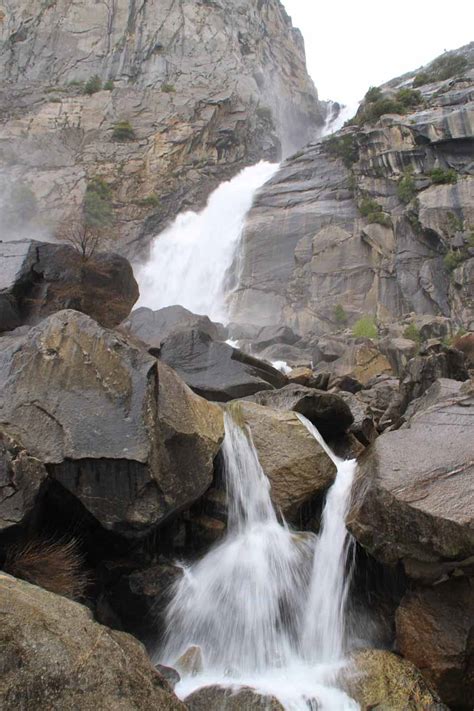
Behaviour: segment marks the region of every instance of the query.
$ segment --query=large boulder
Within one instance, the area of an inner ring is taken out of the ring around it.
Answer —
[[[242,418],[249,426],[261,465],[271,484],[271,496],[274,504],[288,520],[295,521],[302,505],[323,494],[333,482],[336,471],[336,467],[321,446],[302,424],[295,413],[271,408],[242,400],[238,405]]]
[[[126,318],[138,297],[139,291],[129,262],[118,254],[98,253],[86,259],[70,245],[46,243],[29,240],[14,242],[0,242],[0,258],[6,268],[0,277],[0,331],[12,330],[23,323],[34,323],[54,312],[68,308],[72,308],[87,314],[106,327],[114,327]]]
[[[279,388],[286,384],[286,377],[270,365],[224,343],[214,341],[208,334],[196,329],[172,333],[161,345],[160,359],[172,367],[195,392],[208,399],[222,402],[252,394],[261,390]]]
[[[435,687],[446,704],[457,709],[472,709],[472,701],[474,697],[474,579],[453,579],[432,588],[424,587],[407,593],[396,613],[396,634],[398,650],[418,667],[428,681]]]
[[[5,433],[0,430],[0,532],[13,526],[23,523],[33,508],[41,492],[44,483],[47,477],[47,472],[44,466],[39,460],[32,457],[21,446]]]
[[[440,704],[436,693],[431,690],[420,672],[413,664],[388,651],[375,649],[357,651],[352,655],[350,669],[341,671],[342,685],[347,692],[359,704],[361,711],[370,711],[374,709],[398,711],[419,711],[432,709],[438,711],[442,711],[445,707]]]
[[[171,514],[189,505],[203,494],[212,482],[213,461],[223,437],[223,417],[220,409],[195,395],[171,369],[115,332],[105,330],[86,315],[68,310],[50,316],[21,337],[3,337],[0,341],[0,421],[8,433],[18,436],[31,455],[46,463],[52,476],[80,500],[104,527],[128,535],[144,534]]]
[[[213,340],[225,340],[228,330],[221,324],[212,322],[206,315],[197,315],[179,305],[173,305],[158,310],[142,307],[134,310],[123,324],[123,327],[135,336],[147,344],[158,349],[163,341],[176,331],[187,331],[191,329],[197,329],[206,334]]]
[[[343,355],[330,362],[322,362],[318,364],[316,370],[324,372],[328,371],[337,376],[350,376],[358,380],[362,385],[366,385],[375,377],[382,374],[392,374],[392,367],[388,359],[372,342],[367,339],[363,342],[348,346],[345,350]]]
[[[276,698],[269,695],[260,694],[256,690],[249,687],[227,688],[215,685],[201,688],[186,697],[185,701],[187,708],[191,711],[284,711],[284,707]]]
[[[420,408],[402,429],[384,432],[361,456],[353,488],[352,503],[347,519],[348,526],[356,539],[378,559],[390,564],[401,560],[408,575],[418,579],[435,580],[455,569],[465,569],[474,554],[474,463],[472,449],[474,438],[474,397],[471,389],[464,385],[456,395],[449,389],[447,397],[427,398],[424,407]]]
[[[290,384],[276,391],[262,391],[245,399],[279,410],[290,410],[302,414],[316,426],[323,437],[330,437],[345,432],[352,425],[354,418],[348,405],[339,395],[296,384]]]
[[[162,711],[182,711],[186,708],[172,692],[168,684],[152,666],[141,644],[128,634],[111,630],[93,621],[90,611],[83,606],[25,582],[0,573],[0,605],[2,622],[0,626],[0,647],[2,651],[2,682],[0,686],[0,706],[5,711],[48,709],[52,711],[103,711],[142,711],[152,708]]]

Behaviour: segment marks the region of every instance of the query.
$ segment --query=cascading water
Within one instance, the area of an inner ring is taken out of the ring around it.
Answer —
[[[199,314],[207,314],[212,320],[225,321],[227,316],[226,299],[226,281],[227,273],[232,264],[244,224],[245,217],[252,204],[256,191],[271,178],[278,168],[278,164],[271,164],[263,161],[242,171],[230,181],[223,183],[212,193],[204,210],[199,213],[191,211],[179,214],[171,226],[154,239],[149,261],[139,270],[137,275],[141,294],[139,305],[157,309],[171,305],[179,304]]]
[[[167,612],[167,638],[159,660],[170,665],[191,645],[198,645],[204,654],[204,671],[194,676],[184,676],[175,691],[184,698],[196,689],[213,683],[228,686],[252,686],[260,693],[275,695],[288,711],[306,711],[315,708],[327,711],[357,710],[358,705],[336,686],[336,679],[344,665],[344,616],[348,582],[346,571],[348,536],[344,523],[355,462],[343,462],[332,455],[311,423],[301,417],[302,422],[324,447],[338,467],[336,479],[328,494],[320,535],[292,532],[284,522],[279,522],[270,498],[270,484],[261,467],[248,428],[238,425],[227,412],[225,418],[226,433],[223,448],[229,512],[227,537],[196,563],[186,568]]]

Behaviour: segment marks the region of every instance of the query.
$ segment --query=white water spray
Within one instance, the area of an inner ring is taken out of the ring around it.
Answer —
[[[178,215],[173,224],[155,238],[148,263],[138,271],[141,298],[138,305],[156,309],[177,304],[184,306],[196,313],[208,315],[212,320],[227,321],[226,292],[227,273],[232,265],[244,224],[245,217],[252,204],[256,191],[273,176],[279,165],[262,162],[245,169],[230,181],[223,183],[212,193],[204,210],[199,213],[189,211]]]
[[[201,646],[204,659],[204,671],[196,676],[185,676],[175,689],[183,699],[195,689],[212,684],[254,687],[259,693],[275,695],[288,711],[305,711],[316,708],[326,711],[352,711],[359,706],[336,687],[337,677],[344,665],[344,616],[348,582],[346,574],[347,537],[344,521],[355,462],[342,462],[333,456],[310,423],[301,416],[301,421],[318,440],[338,466],[336,480],[328,495],[319,538],[310,533],[295,533],[278,520],[270,498],[270,484],[261,467],[248,429],[236,424],[227,412],[225,416],[226,434],[223,447],[229,512],[227,536],[197,563],[185,569],[185,575],[178,585],[167,613],[167,637],[160,661],[171,665],[191,645]]]

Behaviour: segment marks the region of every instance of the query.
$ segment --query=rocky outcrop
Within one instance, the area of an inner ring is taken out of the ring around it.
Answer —
[[[47,708],[53,711],[74,711],[79,708],[88,711],[101,708],[105,711],[127,711],[152,707],[164,711],[182,711],[186,708],[172,692],[168,684],[152,666],[141,644],[125,633],[113,631],[93,621],[90,611],[81,605],[4,574],[0,572],[0,602],[2,622],[0,626],[0,645],[2,649],[2,683],[0,687],[0,706],[6,711]]]
[[[114,332],[104,330],[88,317],[75,311],[62,311],[44,320],[22,337],[3,337],[0,341],[1,356],[0,379],[0,420],[8,433],[18,435],[29,452],[46,464],[51,475],[83,503],[104,527],[128,535],[144,534],[171,514],[191,504],[210,486],[213,474],[213,461],[223,437],[223,418],[220,409],[195,395],[170,368]]]
[[[134,310],[130,316],[123,324],[123,328],[153,348],[159,348],[164,340],[176,331],[188,331],[192,329],[197,329],[214,340],[225,340],[228,330],[221,324],[213,322],[206,316],[197,315],[179,305],[174,305],[157,310],[141,307]]]
[[[271,696],[261,694],[249,687],[242,687],[237,689],[233,689],[217,686],[209,686],[200,689],[189,695],[185,700],[186,706],[191,711],[284,711],[282,704],[275,698]]]
[[[334,480],[336,468],[324,450],[298,419],[295,413],[273,409],[242,400],[237,405],[239,414],[249,427],[262,469],[270,481],[272,500],[277,510],[281,510],[284,516],[291,521],[296,521],[303,505],[323,494]]]
[[[262,158],[274,159],[307,142],[324,122],[324,110],[306,70],[303,40],[278,0],[255,4],[251,0],[200,2],[192,0],[148,0],[144,5],[118,0],[111,5],[82,0],[78,3],[4,0],[0,28],[1,113],[0,150],[7,166],[5,200],[12,217],[10,227],[15,234],[30,215],[37,229],[43,229],[67,217],[72,208],[82,202],[87,186],[97,175],[110,186],[113,221],[108,230],[117,247],[130,253],[143,252],[150,238],[182,209],[202,203],[216,184]],[[25,190],[30,191],[29,210],[15,210],[15,202],[24,202]]]
[[[433,687],[437,689],[442,699],[451,708],[470,710],[474,693],[474,581],[464,579],[458,580],[454,579],[433,588],[420,588],[409,593],[404,597],[396,615],[397,646],[404,656],[416,665]]]
[[[474,554],[474,464],[472,454],[472,442],[474,434],[472,390],[467,383],[455,394],[441,390],[439,399],[426,396],[424,407],[420,407],[406,425],[397,431],[386,431],[362,455],[353,488],[352,507],[346,520],[355,538],[378,560],[391,564],[401,561],[407,574],[414,578],[433,582],[455,571],[459,574],[470,570]]]
[[[247,219],[239,262],[242,268],[240,282],[233,301],[232,318],[246,323],[287,325],[303,336],[330,333],[371,313],[383,325],[409,312],[453,317],[456,324],[472,329],[474,323],[472,274],[474,254],[471,233],[474,216],[474,179],[472,172],[474,85],[472,68],[461,76],[407,91],[414,76],[405,77],[382,88],[389,103],[375,105],[380,113],[367,117],[368,98],[352,125],[321,142],[313,142],[287,160],[259,193]],[[411,107],[390,101],[402,87]],[[459,51],[474,65],[474,51],[471,45]]]
[[[0,277],[0,331],[11,330],[25,323],[32,324],[54,312],[67,308],[72,308],[87,314],[106,327],[116,327],[130,312],[139,294],[132,268],[126,259],[116,254],[100,253],[85,256],[72,246],[38,242],[33,239],[9,242],[0,242],[0,258],[5,266]]]
[[[222,342],[215,341],[206,333],[197,329],[173,332],[161,345],[160,360],[171,366],[194,391],[207,399],[223,402],[255,393],[262,390],[269,390],[286,385],[286,377],[270,365]]]

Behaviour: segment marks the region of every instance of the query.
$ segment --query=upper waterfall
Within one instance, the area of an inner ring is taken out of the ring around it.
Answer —
[[[180,214],[169,228],[154,239],[149,260],[138,272],[141,295],[139,305],[156,309],[171,305],[179,304],[197,313],[208,315],[212,320],[227,321],[226,288],[228,271],[233,262],[246,215],[252,204],[255,193],[278,170],[278,165],[262,162],[246,168],[231,180],[223,183],[212,193],[205,208],[199,213],[190,211]]]

